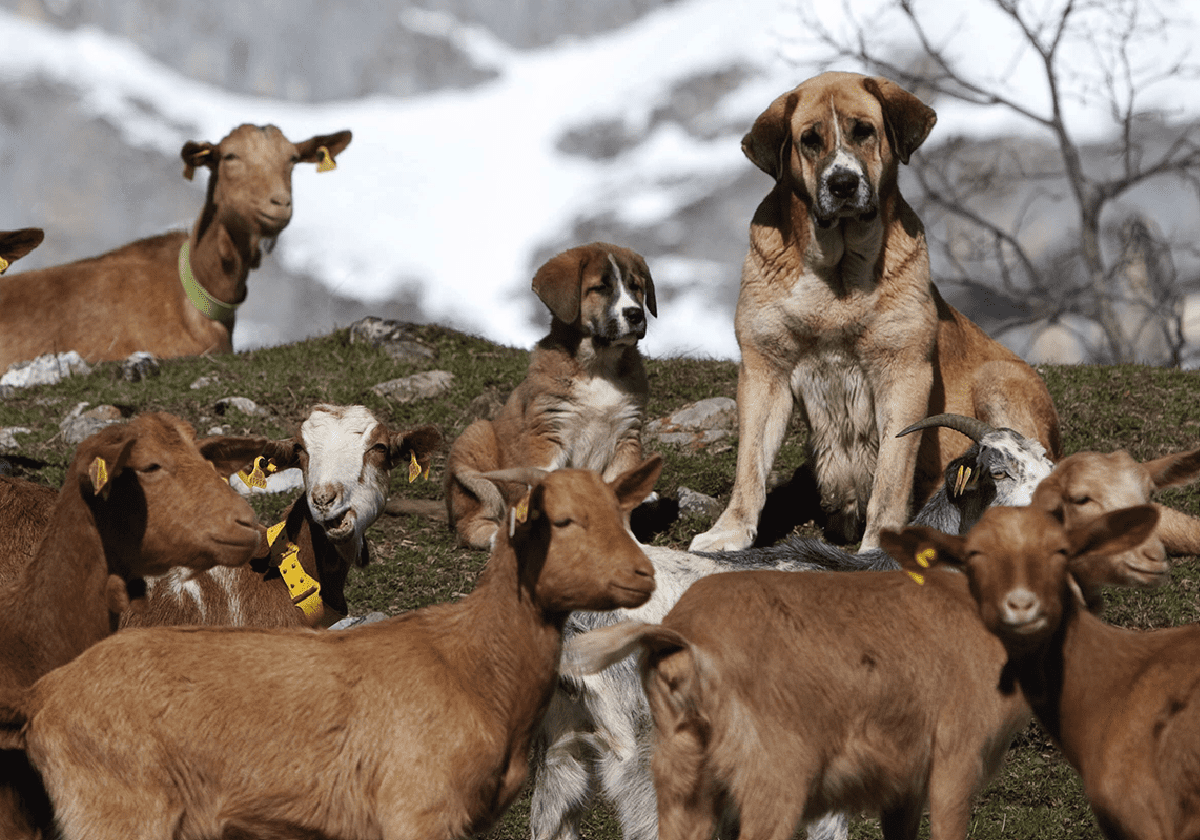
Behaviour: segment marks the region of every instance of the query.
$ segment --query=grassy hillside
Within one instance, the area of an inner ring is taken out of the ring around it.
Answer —
[[[382,350],[350,342],[346,330],[319,339],[230,356],[163,362],[161,375],[137,384],[122,380],[119,364],[98,364],[90,375],[23,391],[0,401],[0,428],[22,426],[32,431],[15,436],[20,448],[3,453],[25,478],[58,485],[72,452],[59,433],[59,423],[79,402],[116,405],[126,415],[152,410],[166,410],[189,420],[202,435],[216,425],[230,432],[287,437],[314,402],[363,403],[395,427],[435,422],[450,441],[469,423],[471,401],[489,390],[502,398],[523,376],[528,354],[434,326],[416,328],[416,337],[436,352],[435,360],[416,366],[394,362]],[[1151,367],[1043,367],[1041,371],[1060,410],[1066,451],[1127,449],[1139,460],[1200,446],[1200,410],[1196,408],[1197,374]],[[457,549],[446,524],[411,516],[385,517],[369,531],[376,561],[364,571],[352,574],[347,596],[354,614],[378,609],[390,613],[456,598],[469,591],[486,558],[482,554]],[[1035,725],[1018,738],[1006,768],[977,804],[971,838],[1099,838],[1075,777]],[[1200,620],[1200,569],[1192,557],[1179,561],[1172,586],[1152,593],[1112,593],[1106,617],[1117,624],[1146,628]],[[657,418],[691,401],[712,396],[735,396],[736,365],[726,362],[668,359],[648,361],[652,393],[648,416]],[[654,446],[668,461],[657,490],[672,499],[680,484],[726,499],[732,482],[735,452],[729,445],[698,454]],[[373,394],[372,385],[424,369],[447,369],[455,375],[453,390],[438,399],[399,404]],[[393,479],[392,496],[440,499],[440,457],[434,461],[433,481],[408,484],[400,469]],[[773,473],[776,483],[784,483],[802,461],[803,428],[797,422]],[[794,526],[811,530],[812,511],[781,493],[775,497],[782,514],[776,526],[781,533]],[[489,836],[498,840],[527,838],[527,798],[523,798]],[[692,516],[654,535],[654,542],[684,548],[691,536],[711,523]],[[248,416],[234,410],[218,415],[216,401],[227,396],[247,396],[268,412],[266,416]],[[619,836],[610,815],[601,807],[588,824],[587,837],[605,840]],[[1163,493],[1163,502],[1200,515],[1200,491],[1186,489]],[[264,521],[277,514],[290,499],[258,496],[253,500]],[[857,820],[851,837],[879,837],[877,821]]]

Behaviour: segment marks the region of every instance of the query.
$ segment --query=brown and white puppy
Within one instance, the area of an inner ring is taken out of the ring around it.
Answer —
[[[786,433],[795,400],[799,402],[810,427],[810,457],[833,535],[851,542],[865,523],[862,548],[878,548],[880,528],[896,528],[909,517],[911,500],[924,501],[936,488],[945,467],[963,446],[952,431],[942,429],[896,438],[897,433],[916,420],[945,411],[970,416],[1041,441],[1052,460],[1061,454],[1057,415],[1044,383],[1029,366],[945,302],[931,282],[923,225],[898,191],[897,170],[929,135],[937,116],[917,98],[885,78],[825,72],[776,99],[742,140],[744,154],[777,182],[753,216],[735,319],[741,358],[738,387],[739,445],[735,481],[729,505],[712,529],[693,538],[692,550],[742,549],[753,542],[764,501],[766,477]]]
[[[657,317],[653,279],[643,258],[630,249],[599,242],[572,248],[552,258],[536,272],[531,288],[552,312],[551,332],[532,351],[528,373],[493,419],[474,421],[452,445],[445,467],[445,494],[449,521],[462,544],[487,549],[507,509],[521,499],[526,488],[508,483],[503,491],[479,474],[498,469],[529,466],[550,470],[566,467],[596,470],[607,481],[642,462],[641,430],[649,386],[637,345],[647,329],[646,310]]]

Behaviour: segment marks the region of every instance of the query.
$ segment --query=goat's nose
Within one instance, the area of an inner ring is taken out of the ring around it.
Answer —
[[[639,325],[645,320],[645,316],[641,307],[627,307],[622,310],[623,316],[628,324],[635,326]]]
[[[1008,623],[1016,625],[1026,623],[1033,619],[1039,606],[1039,601],[1036,595],[1028,589],[1021,588],[1012,590],[1006,595],[1004,603],[1005,616]]]
[[[858,175],[847,169],[836,169],[827,179],[827,187],[832,195],[842,200],[852,197],[858,188],[859,180]]]
[[[334,505],[338,498],[339,494],[336,487],[332,485],[320,485],[313,488],[310,494],[310,499],[313,506],[322,511],[328,510]]]
[[[292,201],[291,197],[288,193],[278,192],[272,195],[270,199],[272,205],[281,208],[290,208]]]

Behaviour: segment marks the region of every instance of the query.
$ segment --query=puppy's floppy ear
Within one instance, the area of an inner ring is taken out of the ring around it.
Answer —
[[[580,313],[582,277],[592,251],[587,247],[575,247],[552,258],[539,269],[532,280],[532,289],[550,310],[554,317],[567,323],[574,323],[579,317]]]
[[[742,139],[742,150],[748,159],[766,173],[778,181],[784,173],[787,157],[791,150],[790,121],[800,98],[795,90],[775,99],[771,104],[755,121],[750,131]]]
[[[863,80],[864,88],[879,101],[882,107],[887,137],[900,163],[907,164],[911,155],[925,140],[936,123],[936,113],[919,99],[890,80],[880,77],[868,77]]]
[[[642,256],[636,252],[630,251],[633,260],[638,272],[645,282],[644,304],[654,318],[658,316],[655,292],[653,280],[647,264]]]

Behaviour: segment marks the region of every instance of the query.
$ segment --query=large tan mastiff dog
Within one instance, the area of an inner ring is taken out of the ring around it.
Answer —
[[[923,225],[897,190],[897,170],[925,140],[936,120],[935,112],[890,80],[845,73],[825,73],[774,100],[741,143],[747,158],[777,181],[752,220],[735,321],[741,356],[738,387],[739,439],[736,475],[729,506],[711,529],[693,539],[692,550],[742,549],[753,542],[764,501],[766,479],[789,424],[794,399],[799,401],[811,430],[810,456],[832,533],[853,541],[866,518],[862,548],[878,547],[880,528],[899,528],[908,519],[911,496],[923,501],[941,481],[945,464],[963,448],[957,433],[942,429],[896,438],[897,432],[927,415],[953,411],[1041,440],[1052,460],[1060,455],[1058,419],[1048,391],[1034,370],[946,303],[931,283]]]

